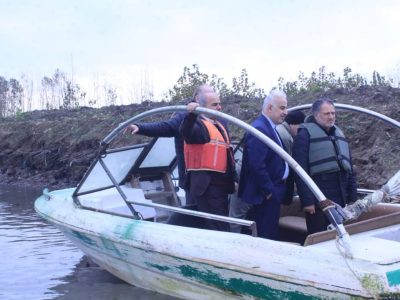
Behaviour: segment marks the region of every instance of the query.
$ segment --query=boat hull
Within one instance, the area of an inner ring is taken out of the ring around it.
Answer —
[[[375,264],[361,260],[353,259],[353,264],[361,277],[357,277],[340,254],[336,252],[326,252],[316,249],[241,235],[175,226],[115,216],[79,208],[73,202],[70,196],[72,190],[55,191],[50,198],[42,196],[35,203],[35,209],[43,217],[56,226],[76,245],[97,263],[109,272],[131,284],[144,288],[184,299],[220,299],[224,298],[239,299],[338,299],[372,298],[387,291],[387,281]],[[373,284],[364,280],[363,278],[373,278]]]

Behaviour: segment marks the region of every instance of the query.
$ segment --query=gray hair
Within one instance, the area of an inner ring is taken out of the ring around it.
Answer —
[[[207,93],[201,92],[199,95],[198,101],[199,105],[199,106],[204,107],[206,104],[207,96],[206,98]]]
[[[285,92],[281,90],[276,89],[272,89],[269,94],[264,98],[262,109],[263,110],[277,97],[282,97],[286,99],[287,97]]]
[[[320,112],[321,106],[325,103],[327,103],[333,106],[334,106],[334,102],[331,99],[327,98],[319,98],[321,99],[317,99],[312,105],[311,111],[313,115],[314,115],[319,112]]]
[[[195,89],[195,90],[193,94],[192,99],[194,101],[196,101],[196,98],[198,95],[200,99],[201,97],[201,95],[205,93],[212,92],[214,92],[214,88],[207,84],[203,84],[199,86]],[[200,103],[200,100],[199,101]]]

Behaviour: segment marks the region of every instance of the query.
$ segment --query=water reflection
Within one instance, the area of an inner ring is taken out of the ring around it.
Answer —
[[[174,298],[143,290],[127,284],[100,268],[90,263],[84,255],[52,225],[48,224],[36,214],[33,208],[34,200],[41,194],[41,190],[32,188],[20,188],[0,184],[0,258],[1,262],[0,283],[0,299],[130,299],[174,299]]]
[[[82,258],[82,253],[69,242],[65,240],[64,236],[54,227],[43,222],[33,210],[33,200],[42,192],[38,189],[26,188],[19,188],[7,186],[0,186],[0,257],[2,257],[2,271],[0,275],[0,295],[7,299],[51,299],[60,294],[49,289],[53,286],[63,282],[54,278],[60,278],[71,272],[73,267]]]

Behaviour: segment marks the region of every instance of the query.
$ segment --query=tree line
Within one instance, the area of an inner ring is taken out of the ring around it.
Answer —
[[[321,66],[317,72],[313,72],[307,77],[303,72],[299,72],[298,79],[294,81],[286,81],[282,76],[278,80],[277,86],[273,87],[285,91],[287,95],[292,96],[302,92],[312,92],[325,91],[334,88],[356,88],[364,85],[377,86],[393,86],[400,83],[395,83],[393,79],[387,79],[376,71],[373,71],[372,78],[369,82],[363,75],[353,73],[350,67],[344,68],[342,76],[338,76],[332,72],[328,73],[325,66]],[[223,79],[214,74],[210,76],[204,73],[200,72],[198,65],[193,64],[191,68],[185,67],[183,73],[179,78],[177,82],[168,92],[167,97],[172,100],[178,100],[190,97],[195,87],[202,84],[208,83],[223,97],[237,95],[243,96],[250,99],[257,98],[264,98],[266,95],[265,89],[257,88],[255,83],[250,81],[246,69],[242,69],[240,76],[232,78],[232,87],[229,88]]]
[[[63,72],[57,68],[52,76],[44,76],[40,81],[40,88],[35,92],[33,86],[33,80],[23,75],[20,81],[14,78],[7,80],[4,76],[0,76],[0,117],[4,117],[17,115],[23,112],[30,111],[36,108],[49,110],[52,109],[73,109],[82,106],[90,106],[113,105],[117,104],[117,93],[116,88],[106,82],[99,86],[93,86],[97,93],[95,96],[89,97],[86,91],[77,83],[76,83]]]
[[[45,76],[41,79],[39,95],[34,95],[33,82],[23,75],[20,81],[14,78],[8,79],[0,75],[0,117],[13,116],[33,109],[34,96],[39,99],[39,109],[71,109],[83,106],[95,106],[100,104],[107,105],[113,105],[118,104],[118,96],[117,89],[111,85],[106,83],[96,89],[102,91],[90,98],[85,90],[57,68],[52,76]],[[255,83],[250,80],[246,69],[242,69],[240,75],[233,78],[230,86],[221,78],[215,74],[209,75],[202,72],[196,63],[189,67],[185,66],[182,74],[174,85],[166,92],[161,100],[168,101],[175,101],[190,98],[195,87],[206,83],[214,87],[217,92],[223,97],[234,95],[239,95],[252,99],[265,97],[266,93],[263,89],[257,87]],[[334,88],[356,88],[364,85],[379,86],[395,86],[400,84],[392,79],[388,79],[373,70],[372,79],[368,81],[364,76],[352,72],[350,67],[344,68],[343,74],[339,76],[326,70],[324,65],[308,76],[300,71],[296,81],[287,81],[282,77],[278,78],[277,87],[285,91],[289,96],[304,92],[313,92],[322,91]],[[151,87],[147,86],[141,88],[135,100],[144,101],[155,101]]]

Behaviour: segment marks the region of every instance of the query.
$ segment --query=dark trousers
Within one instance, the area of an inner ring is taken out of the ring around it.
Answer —
[[[257,232],[259,237],[275,240],[279,239],[278,238],[279,223],[280,211],[280,206],[285,197],[286,191],[286,184],[282,183],[276,184],[274,190],[270,199],[265,199],[262,203],[258,205],[254,205],[254,216],[257,226]]]
[[[315,214],[311,214],[307,213],[305,214],[306,218],[306,222],[308,233],[311,234],[327,230],[327,227],[330,223],[324,212],[317,207],[317,204],[316,207]]]
[[[228,216],[228,194],[225,189],[220,186],[211,184],[201,196],[196,196],[192,194],[192,199],[198,206],[198,210],[202,212],[210,213],[224,216]],[[222,231],[229,231],[229,223],[225,222],[218,221],[210,219],[205,219],[205,222],[207,229]]]
[[[190,193],[190,190],[186,189],[185,188],[185,193],[186,205],[190,205],[195,204],[195,202],[193,198]]]

